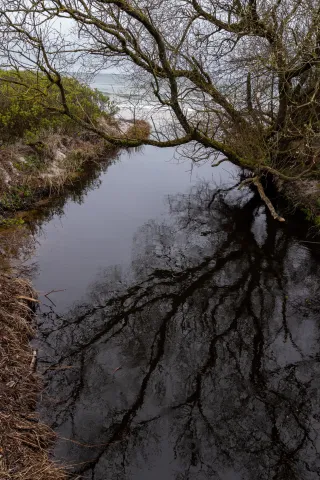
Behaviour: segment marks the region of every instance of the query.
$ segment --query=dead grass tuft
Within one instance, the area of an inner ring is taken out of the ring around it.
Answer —
[[[133,140],[144,140],[148,138],[149,138],[151,132],[151,128],[148,122],[147,122],[143,120],[136,120],[127,130],[124,137]]]
[[[32,298],[34,294],[28,282],[2,274],[0,278],[0,480],[66,480],[66,473],[49,459],[48,451],[55,437],[54,433],[49,428],[40,422],[34,413],[40,382],[38,377],[31,369],[32,351],[29,345],[29,341],[33,333],[31,321],[32,317],[32,311],[30,305],[24,297]]]

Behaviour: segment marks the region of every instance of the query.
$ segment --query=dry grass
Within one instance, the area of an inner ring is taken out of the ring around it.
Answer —
[[[0,210],[9,211],[14,211],[28,208],[42,197],[58,192],[78,175],[84,164],[105,158],[110,148],[102,138],[92,138],[70,137],[56,134],[47,134],[43,139],[40,154],[31,148],[18,142],[14,145],[8,145],[0,148]],[[17,196],[17,191],[21,198],[21,202],[14,201],[12,208],[7,198],[11,199],[12,194]],[[35,166],[27,162],[30,158],[36,161]]]
[[[134,140],[143,140],[147,139],[150,135],[151,131],[151,128],[149,123],[143,120],[136,120],[127,130],[125,134],[125,138],[131,139]]]
[[[293,212],[299,210],[303,212],[306,219],[316,226],[315,233],[319,235],[320,221],[320,186],[319,181],[311,179],[302,180],[298,180],[294,182],[287,182],[285,183],[276,179],[275,182],[277,190],[285,197],[288,202],[289,206]]]
[[[91,140],[83,140],[79,138],[70,143],[66,149],[62,150],[61,148],[55,151],[64,154],[64,158],[57,157],[48,164],[48,168],[37,176],[30,176],[29,179],[25,179],[25,184],[29,186],[34,190],[43,190],[52,193],[58,193],[67,185],[80,175],[83,166],[91,162],[98,161],[105,157],[110,148],[102,139],[98,138],[95,141]]]
[[[31,322],[32,312],[27,302],[23,297],[32,297],[33,293],[29,284],[25,281],[2,274],[0,278],[0,480],[63,480],[67,477],[63,470],[53,463],[49,458],[49,449],[55,437],[54,433],[46,426],[39,422],[34,412],[40,385],[39,379],[30,366],[32,361],[32,351],[29,345],[29,341],[33,333]]]

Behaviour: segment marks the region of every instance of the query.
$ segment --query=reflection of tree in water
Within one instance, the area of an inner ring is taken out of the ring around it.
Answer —
[[[171,221],[163,224],[149,222],[136,234],[130,280],[119,269],[110,270],[93,286],[91,304],[76,308],[66,317],[45,319],[41,328],[49,363],[54,363],[47,372],[48,382],[46,408],[52,424],[61,435],[97,447],[89,448],[68,442],[59,442],[56,454],[80,465],[75,468],[87,478],[138,479],[312,479],[320,477],[320,462],[318,458],[320,417],[318,395],[320,379],[318,312],[320,300],[318,289],[319,266],[310,252],[272,222],[267,223],[255,199],[239,193],[235,202],[234,193],[220,192],[203,183],[187,196],[180,195],[169,198]]]

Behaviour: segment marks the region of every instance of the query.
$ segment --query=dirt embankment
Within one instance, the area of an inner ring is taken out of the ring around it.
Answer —
[[[319,235],[320,223],[320,181],[315,179],[302,179],[290,182],[284,182],[278,179],[275,183],[277,191],[285,198],[291,208],[295,210],[300,210],[304,215],[307,221],[314,225],[314,233]]]
[[[9,145],[0,146],[0,227],[8,227],[21,224],[23,220],[19,217],[13,218],[15,212],[31,208],[40,199],[58,193],[64,186],[69,185],[80,176],[85,165],[91,162],[98,162],[105,157],[111,151],[115,151],[114,147],[98,136],[86,131],[81,131],[76,135],[69,136],[65,134],[51,133],[43,134],[40,141],[27,144],[22,141]],[[140,120],[133,122],[121,122],[114,120],[108,123],[102,118],[104,131],[125,139],[146,138],[150,135],[150,127],[148,123]]]

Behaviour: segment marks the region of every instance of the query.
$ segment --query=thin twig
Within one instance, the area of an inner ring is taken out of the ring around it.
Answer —
[[[58,438],[61,440],[67,441],[83,447],[90,448],[104,447],[115,443],[120,443],[120,441],[110,442],[106,443],[94,444],[88,444],[84,443],[71,439],[65,437],[59,436]]]
[[[51,294],[53,293],[57,293],[61,292],[66,291],[66,289],[54,290],[54,289],[44,294],[43,295],[47,297]]]
[[[116,368],[112,373],[113,374],[114,374],[121,369],[122,369],[122,366],[120,366]]]

